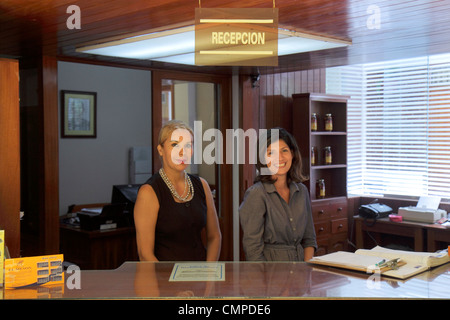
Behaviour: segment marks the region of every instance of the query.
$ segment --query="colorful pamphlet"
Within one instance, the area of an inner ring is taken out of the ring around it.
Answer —
[[[5,288],[18,288],[32,285],[49,286],[47,285],[64,284],[63,261],[63,254],[57,254],[55,255],[51,255],[28,257],[9,259],[5,259],[5,273],[4,278]]]

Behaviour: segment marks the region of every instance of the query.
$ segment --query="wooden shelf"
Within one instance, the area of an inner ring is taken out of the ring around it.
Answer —
[[[334,136],[332,135],[339,136],[346,136],[347,134],[346,132],[338,131],[313,131],[312,133],[311,131],[311,136],[320,136],[327,135]]]
[[[343,168],[347,168],[347,165],[345,164],[332,164],[330,165],[315,165],[311,166],[311,170],[331,169]]]
[[[347,249],[348,230],[347,193],[347,103],[348,97],[343,96],[308,93],[293,95],[293,134],[299,146],[305,173],[309,175],[309,180],[304,182],[310,193],[312,208],[317,240],[319,248],[315,254],[319,255]],[[322,198],[316,197],[316,182],[319,178],[325,181],[326,196]],[[332,113],[333,121],[333,131],[325,131],[324,116]],[[324,157],[324,147],[331,147],[332,155],[332,164],[325,164]],[[314,112],[318,119],[317,127],[318,131],[311,131],[311,116]],[[316,150],[316,164],[311,166],[311,150],[314,146]]]

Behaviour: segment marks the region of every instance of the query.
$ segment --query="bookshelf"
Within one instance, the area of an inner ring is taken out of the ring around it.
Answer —
[[[304,171],[309,178],[305,183],[310,193],[312,207],[317,239],[319,248],[316,255],[324,254],[347,249],[347,233],[348,229],[347,206],[347,96],[312,93],[293,94],[293,134],[299,146],[302,157]],[[325,195],[321,196],[316,183],[323,178],[325,186]],[[332,130],[327,130],[325,123],[326,114],[332,114]],[[325,161],[325,147],[331,148],[331,164]],[[317,117],[317,130],[313,129],[311,120],[314,113]],[[315,164],[312,160],[312,148],[315,148]]]

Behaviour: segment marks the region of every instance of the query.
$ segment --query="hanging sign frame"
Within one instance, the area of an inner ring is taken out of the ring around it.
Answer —
[[[278,8],[196,8],[195,13],[195,65],[219,66],[223,65],[230,66],[278,66]]]

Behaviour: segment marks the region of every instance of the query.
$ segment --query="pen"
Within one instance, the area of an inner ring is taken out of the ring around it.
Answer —
[[[379,266],[385,263],[386,260],[384,259],[379,262],[375,264],[375,266]]]

